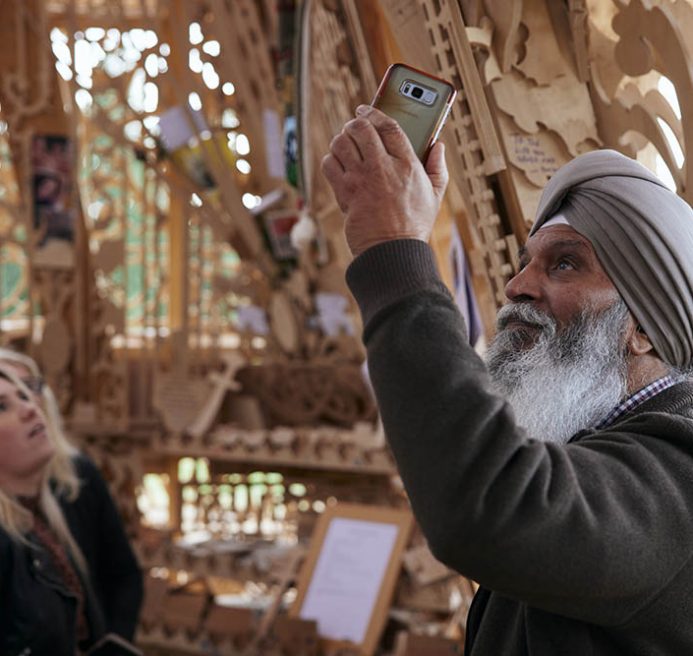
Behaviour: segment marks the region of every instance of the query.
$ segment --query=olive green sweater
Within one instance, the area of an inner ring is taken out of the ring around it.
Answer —
[[[422,241],[400,240],[373,247],[355,259],[346,278],[363,314],[369,369],[387,435],[416,516],[436,557],[482,585],[468,617],[467,656],[562,655],[692,655],[693,649],[693,384],[685,381],[665,390],[604,431],[582,431],[567,446],[530,440],[516,424],[510,406],[490,392],[485,366],[468,344],[462,318],[437,273],[431,250]]]

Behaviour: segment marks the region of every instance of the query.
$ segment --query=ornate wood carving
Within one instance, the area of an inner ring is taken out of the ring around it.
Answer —
[[[459,7],[453,2],[432,2],[421,0],[417,3],[400,0],[388,0],[382,4],[393,30],[403,52],[411,52],[407,44],[420,42],[422,21],[429,39],[428,55],[412,49],[413,63],[452,81],[460,92],[442,136],[448,147],[448,164],[450,168],[453,208],[461,223],[460,234],[468,236],[465,243],[473,273],[486,279],[491,292],[488,301],[494,307],[503,303],[505,282],[512,271],[512,262],[506,240],[507,233],[499,213],[489,176],[505,168],[505,161],[500,149],[469,40]],[[492,307],[483,306],[487,327],[491,326]]]
[[[693,142],[693,72],[690,65],[693,49],[689,36],[693,27],[693,6],[684,0],[656,3],[634,0],[630,4],[617,3],[611,8],[613,32],[605,22],[611,15],[594,17],[590,34],[592,61],[592,96],[601,134],[609,147],[624,149],[632,156],[648,142],[653,145],[668,167],[678,191],[688,202],[693,202],[693,167],[688,166],[687,155]],[[660,90],[660,76],[667,78],[673,87],[680,110],[678,116]],[[613,55],[616,66],[605,59]]]
[[[34,155],[37,136],[53,135],[65,140],[67,150],[72,150],[69,124],[64,115],[50,50],[49,21],[44,3],[32,0],[28,2],[10,2],[3,6],[1,57],[4,62],[12,61],[0,86],[0,98],[7,142],[5,181],[9,183],[2,200],[2,221],[5,233],[2,261],[6,272],[10,272],[10,261],[17,264],[15,282],[7,281],[7,297],[0,302],[2,319],[21,327],[10,332],[4,339],[31,351],[44,366],[48,380],[58,391],[59,402],[65,409],[73,398],[75,377],[83,355],[80,324],[84,298],[75,263],[83,246],[79,208],[75,182],[63,200],[70,205],[63,209],[72,216],[71,240],[55,239],[44,245],[45,226],[40,226],[35,215],[37,211],[34,184]],[[66,157],[60,164],[69,168],[61,182],[68,188],[68,175],[74,181],[77,177],[74,158]]]
[[[506,204],[513,206],[516,202],[525,227],[531,226],[542,189],[549,178],[561,165],[580,153],[600,146],[601,142],[598,134],[587,87],[577,76],[575,69],[575,57],[562,44],[570,38],[570,32],[563,33],[560,29],[563,21],[568,29],[568,15],[553,15],[566,10],[550,6],[542,0],[527,0],[523,3],[521,20],[523,36],[519,43],[521,54],[510,69],[487,79],[494,106],[494,111],[506,154],[511,165],[503,192]],[[516,222],[513,231],[521,243],[525,237],[525,228]],[[501,68],[491,64],[493,53],[489,53],[485,68],[493,72]],[[577,14],[569,14],[574,20],[573,28],[578,29]]]
[[[366,389],[361,368],[355,365],[325,362],[308,365],[277,365],[246,369],[239,377],[243,382],[244,390],[258,397],[276,421],[291,425],[305,426],[323,423],[332,423],[343,426],[351,426],[360,421],[374,420],[375,408],[371,390]]]

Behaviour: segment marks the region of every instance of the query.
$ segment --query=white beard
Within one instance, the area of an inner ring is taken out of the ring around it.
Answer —
[[[505,305],[498,313],[498,333],[488,348],[485,359],[496,392],[505,397],[512,407],[520,426],[527,430],[529,437],[544,441],[564,443],[580,430],[593,427],[627,396],[627,368],[624,334],[628,312],[625,303],[620,300],[600,313],[584,313],[558,333],[554,319],[525,303]],[[534,324],[537,328],[505,328],[511,319]],[[534,344],[527,348],[527,342],[537,330],[539,334]]]

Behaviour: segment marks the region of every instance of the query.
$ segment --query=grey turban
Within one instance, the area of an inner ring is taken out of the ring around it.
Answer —
[[[684,369],[693,365],[693,211],[688,203],[664,186],[662,182],[639,163],[612,150],[601,150],[583,154],[561,168],[550,180],[544,189],[531,235],[560,210],[571,227],[590,241],[602,266],[651,341],[659,356],[667,363]]]

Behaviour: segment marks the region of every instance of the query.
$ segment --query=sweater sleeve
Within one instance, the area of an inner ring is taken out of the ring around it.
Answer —
[[[362,311],[369,369],[385,429],[414,512],[435,555],[447,565],[491,589],[544,610],[603,625],[617,625],[630,619],[653,599],[690,557],[693,536],[689,519],[693,510],[690,476],[693,429],[688,419],[668,415],[635,417],[617,427],[572,444],[560,445],[530,439],[517,425],[509,405],[492,393],[484,364],[468,344],[464,323],[451,297],[437,275],[432,252],[424,242],[402,240],[377,245],[358,256],[347,271],[347,281]]]

